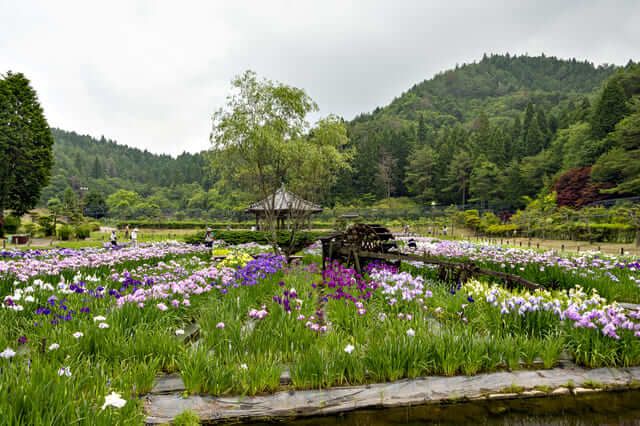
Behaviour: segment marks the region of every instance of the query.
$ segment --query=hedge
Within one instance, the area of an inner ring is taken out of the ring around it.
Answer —
[[[145,229],[203,229],[207,227],[215,230],[240,229],[249,229],[256,224],[253,222],[221,222],[209,223],[201,221],[162,221],[164,222],[148,221],[133,220],[131,221],[121,221],[117,223],[118,229],[123,229],[128,225],[130,229],[136,228]],[[328,222],[312,222],[312,227],[318,229],[332,229],[334,225]]]
[[[227,230],[223,231],[216,231],[212,234],[216,240],[223,240],[227,243],[233,245],[254,242],[261,244],[270,244],[269,233],[265,231]],[[301,231],[296,233],[294,247],[299,250],[311,244],[327,233],[321,232]],[[184,237],[184,241],[191,244],[198,244],[203,242],[205,233],[203,230]],[[278,234],[278,243],[282,248],[289,243],[290,233],[282,230]]]

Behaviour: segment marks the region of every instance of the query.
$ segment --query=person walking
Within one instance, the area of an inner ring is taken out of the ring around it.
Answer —
[[[138,229],[134,228],[131,232],[131,244],[133,247],[137,247],[137,246]]]

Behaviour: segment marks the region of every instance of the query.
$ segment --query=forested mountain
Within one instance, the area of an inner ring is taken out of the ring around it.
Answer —
[[[348,124],[349,148],[355,152],[351,169],[340,176],[328,203],[361,204],[390,197],[408,196],[424,204],[480,204],[499,210],[512,210],[523,207],[527,198],[556,190],[559,204],[577,207],[602,198],[640,195],[640,65],[630,62],[624,68],[541,56],[485,55],[480,61],[460,66],[417,84],[384,107],[357,117]],[[56,197],[66,204],[73,204],[73,196],[83,196],[80,188],[88,186],[92,201],[101,195],[109,207],[110,215],[118,217],[154,216],[167,212],[180,212],[188,216],[199,216],[209,211],[241,208],[248,198],[216,181],[205,153],[186,154],[173,158],[119,145],[112,141],[55,130],[55,165],[50,186],[43,191],[42,203]]]
[[[573,166],[569,157],[566,164],[559,166],[548,152],[550,147],[565,144],[553,142],[560,136],[559,131],[573,125],[589,126],[593,102],[597,100],[602,83],[618,70],[613,66],[595,66],[591,63],[540,56],[485,55],[480,62],[459,66],[414,86],[385,107],[357,117],[350,123],[350,142],[357,152],[351,173],[344,175],[334,194],[337,200],[409,195],[423,202],[443,204],[478,202],[509,209],[522,206],[522,195],[535,196],[543,187],[551,185],[551,180],[560,169]],[[568,156],[582,150],[582,146],[574,146]],[[566,131],[561,133],[565,139],[569,137]]]
[[[53,151],[55,160],[50,185],[43,190],[41,204],[45,206],[50,199],[58,199],[68,208],[77,203],[77,199],[86,196],[91,200],[98,200],[100,210],[106,210],[105,201],[111,196],[112,213],[122,216],[135,216],[139,213],[146,215],[192,209],[204,209],[206,205],[193,201],[194,197],[207,198],[202,196],[212,185],[212,180],[208,178],[206,153],[183,153],[176,158],[166,155],[159,155],[122,145],[103,137],[99,140],[91,137],[57,129],[52,129],[55,142]]]

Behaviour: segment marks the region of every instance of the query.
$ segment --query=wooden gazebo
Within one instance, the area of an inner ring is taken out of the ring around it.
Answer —
[[[256,220],[256,228],[260,230],[260,221],[265,219],[269,214],[273,214],[276,219],[276,225],[277,229],[284,229],[288,219],[294,218],[308,220],[310,226],[310,218],[312,214],[319,213],[323,211],[322,207],[314,203],[305,200],[293,193],[286,190],[283,184],[274,194],[249,206],[245,212],[255,214]]]

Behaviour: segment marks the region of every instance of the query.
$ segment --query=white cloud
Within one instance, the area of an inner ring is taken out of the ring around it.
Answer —
[[[527,2],[416,1],[236,1],[232,2],[184,1],[37,2],[0,0],[0,72],[11,70],[24,72],[37,90],[51,125],[97,136],[104,135],[124,144],[172,154],[209,148],[210,113],[222,106],[233,76],[253,68],[259,75],[304,88],[319,104],[322,116],[334,112],[347,118],[385,104],[416,83],[458,63],[478,60],[484,52],[541,54],[621,64],[637,55],[635,42],[640,39],[640,5],[633,1],[611,3],[604,1]]]

